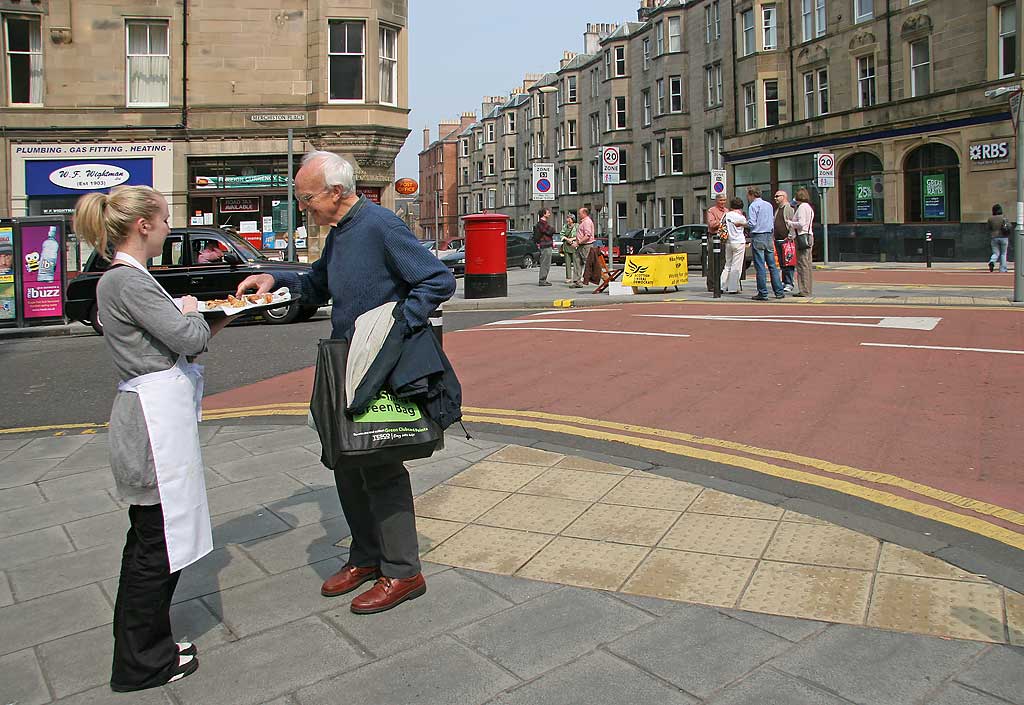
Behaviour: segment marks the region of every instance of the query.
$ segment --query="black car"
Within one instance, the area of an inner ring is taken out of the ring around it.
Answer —
[[[688,267],[700,267],[703,253],[702,248],[702,242],[707,233],[707,226],[703,224],[688,224],[668,229],[654,242],[643,246],[639,254],[664,254],[673,252],[688,254]],[[747,243],[744,259],[744,270],[752,260],[752,251],[749,243]]]
[[[308,272],[311,267],[307,264],[285,262],[268,259],[241,237],[218,228],[174,228],[167,237],[161,255],[147,262],[148,270],[171,296],[191,295],[201,300],[222,298],[235,293],[238,284],[249,275],[287,271]],[[102,325],[96,314],[96,284],[109,263],[94,252],[87,261],[83,272],[68,283],[65,294],[67,315],[71,319],[90,324],[102,336]],[[295,303],[262,312],[263,319],[270,323],[288,323],[310,319],[318,308]]]
[[[539,260],[539,247],[532,240],[532,233],[520,231],[507,231],[506,236],[506,266],[510,268],[516,266],[524,269],[534,266]],[[452,251],[443,251],[438,258],[451,269],[453,274],[460,276],[465,274],[465,245],[461,249]]]

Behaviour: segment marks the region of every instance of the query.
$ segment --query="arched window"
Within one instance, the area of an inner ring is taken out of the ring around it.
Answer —
[[[846,159],[840,166],[840,223],[882,223],[884,212],[884,194],[882,176],[882,163],[875,155],[865,152],[858,152]]]
[[[941,144],[934,143],[921,146],[910,153],[904,163],[906,222],[927,223],[960,222],[960,175],[959,160],[953,149]]]

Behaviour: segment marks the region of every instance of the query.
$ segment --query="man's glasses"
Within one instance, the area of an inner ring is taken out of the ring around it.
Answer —
[[[331,190],[331,187],[326,187],[320,191],[316,193],[310,194],[302,194],[297,196],[298,200],[307,205],[308,205],[317,197],[322,194]]]

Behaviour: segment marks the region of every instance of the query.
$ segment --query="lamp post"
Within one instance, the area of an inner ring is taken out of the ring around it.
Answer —
[[[1011,115],[1016,138],[1016,210],[1014,240],[1014,282],[1013,303],[1024,303],[1024,131],[1021,118],[1021,85],[1008,85],[985,91],[986,97],[996,99],[1011,93]]]
[[[436,256],[439,252],[439,241],[440,237],[439,230],[439,214],[441,199],[440,194],[441,194],[440,190],[435,189],[434,216],[434,241],[435,245],[434,252]]]

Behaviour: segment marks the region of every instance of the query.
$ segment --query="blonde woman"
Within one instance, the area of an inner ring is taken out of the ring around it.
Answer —
[[[807,188],[798,188],[795,194],[795,198],[798,203],[793,220],[787,220],[788,225],[794,229],[797,234],[797,261],[796,270],[799,288],[799,292],[792,295],[796,297],[813,297],[812,256],[814,239],[813,234],[813,228],[814,210],[810,203],[810,196]],[[801,240],[805,244],[805,248],[801,249]]]
[[[109,437],[111,467],[119,495],[129,506],[130,529],[127,533],[113,618],[114,648],[110,687],[119,693],[157,687],[190,675],[199,666],[194,645],[174,642],[168,611],[181,569],[211,551],[212,543],[198,433],[198,407],[202,394],[201,368],[185,360],[204,351],[212,334],[226,324],[226,317],[211,326],[198,311],[196,298],[183,296],[179,307],[146,269],[146,261],[161,254],[169,230],[167,201],[150,187],[130,186],[82,197],[75,208],[75,232],[112,262],[97,285],[98,312],[104,328],[104,338],[120,380],[111,413]]]
[[[746,246],[746,240],[744,228],[748,223],[743,211],[743,201],[739,198],[732,198],[729,204],[730,210],[726,211],[724,215],[718,217],[719,225],[724,224],[727,236],[725,251],[725,266],[721,275],[721,290],[727,294],[740,294],[739,286]],[[719,237],[718,232],[712,237]]]

